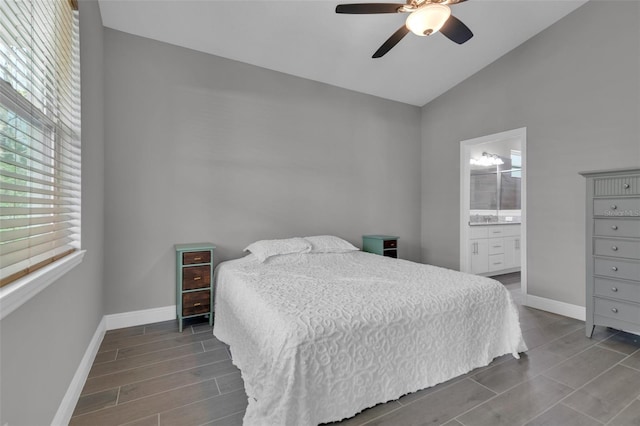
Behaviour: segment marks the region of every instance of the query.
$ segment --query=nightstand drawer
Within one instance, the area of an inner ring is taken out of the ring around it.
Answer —
[[[211,251],[198,251],[196,252],[187,252],[183,253],[183,265],[199,264],[204,263],[211,263]]]
[[[183,268],[182,290],[188,290],[195,289],[205,287],[209,287],[211,280],[210,281],[211,275],[211,270],[209,265],[204,265],[200,266],[196,266],[188,267]]]
[[[383,255],[384,256],[393,258],[397,258],[397,250],[384,250]]]
[[[384,249],[393,248],[397,248],[397,240],[385,240],[383,244]]]
[[[183,305],[182,314],[183,316],[187,316],[199,314],[206,313],[210,311],[210,290],[201,291],[185,293],[182,296],[182,307]]]

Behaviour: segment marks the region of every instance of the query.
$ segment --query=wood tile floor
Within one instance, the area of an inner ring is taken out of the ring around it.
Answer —
[[[521,326],[529,351],[518,360],[505,356],[495,359],[492,364],[441,384],[368,409],[353,417],[330,426],[377,425],[400,426],[408,425],[491,426],[505,425],[550,426],[640,425],[640,336],[597,327],[593,339],[586,339],[582,322],[519,305]],[[209,324],[193,324],[179,334],[176,320],[160,323],[110,331],[105,336],[71,421],[71,425],[187,426],[192,425],[230,426],[241,425],[247,401],[239,371],[232,364],[227,346],[213,337]],[[520,299],[519,278],[514,275],[498,277],[511,292],[517,303]]]

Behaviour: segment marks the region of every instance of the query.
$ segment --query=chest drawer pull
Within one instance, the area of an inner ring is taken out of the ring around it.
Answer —
[[[193,280],[196,281],[201,280],[202,277],[198,276],[196,277],[194,277]]]
[[[618,288],[616,287],[612,287],[611,290],[613,292],[618,292]]]
[[[194,308],[196,306],[201,306],[201,303],[199,302],[193,304]]]
[[[624,189],[628,189],[630,188],[630,184],[626,183],[623,185]]]
[[[618,230],[618,226],[616,225],[612,225],[611,228],[613,230]]]
[[[618,309],[617,308],[613,308],[610,310],[614,313],[618,313]]]
[[[612,269],[610,270],[614,271],[618,271],[618,267],[616,266],[614,266],[610,268]]]
[[[614,204],[613,206],[612,204],[610,208],[613,210],[616,210],[617,209],[617,205]]]
[[[618,247],[617,246],[613,246],[610,248],[614,251],[617,251],[618,249]]]

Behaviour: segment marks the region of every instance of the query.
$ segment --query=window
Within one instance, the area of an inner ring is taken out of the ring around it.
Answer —
[[[0,5],[0,287],[12,282],[75,251],[80,248],[80,91],[78,12],[70,0],[1,0]]]
[[[511,157],[512,173],[512,177],[519,178],[521,178],[521,170],[522,166],[521,151],[519,150],[511,150]]]

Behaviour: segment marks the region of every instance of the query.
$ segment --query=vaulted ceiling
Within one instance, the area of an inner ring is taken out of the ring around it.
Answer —
[[[474,37],[463,45],[457,45],[438,33],[428,37],[408,35],[383,58],[371,59],[373,52],[404,23],[407,14],[348,15],[335,13],[336,5],[342,3],[358,3],[358,0],[337,1],[317,0],[282,1],[144,0],[99,0],[104,26],[114,29],[348,89],[418,106],[424,105],[546,28],[586,2],[586,0],[471,0],[451,6],[452,13],[473,31]]]

